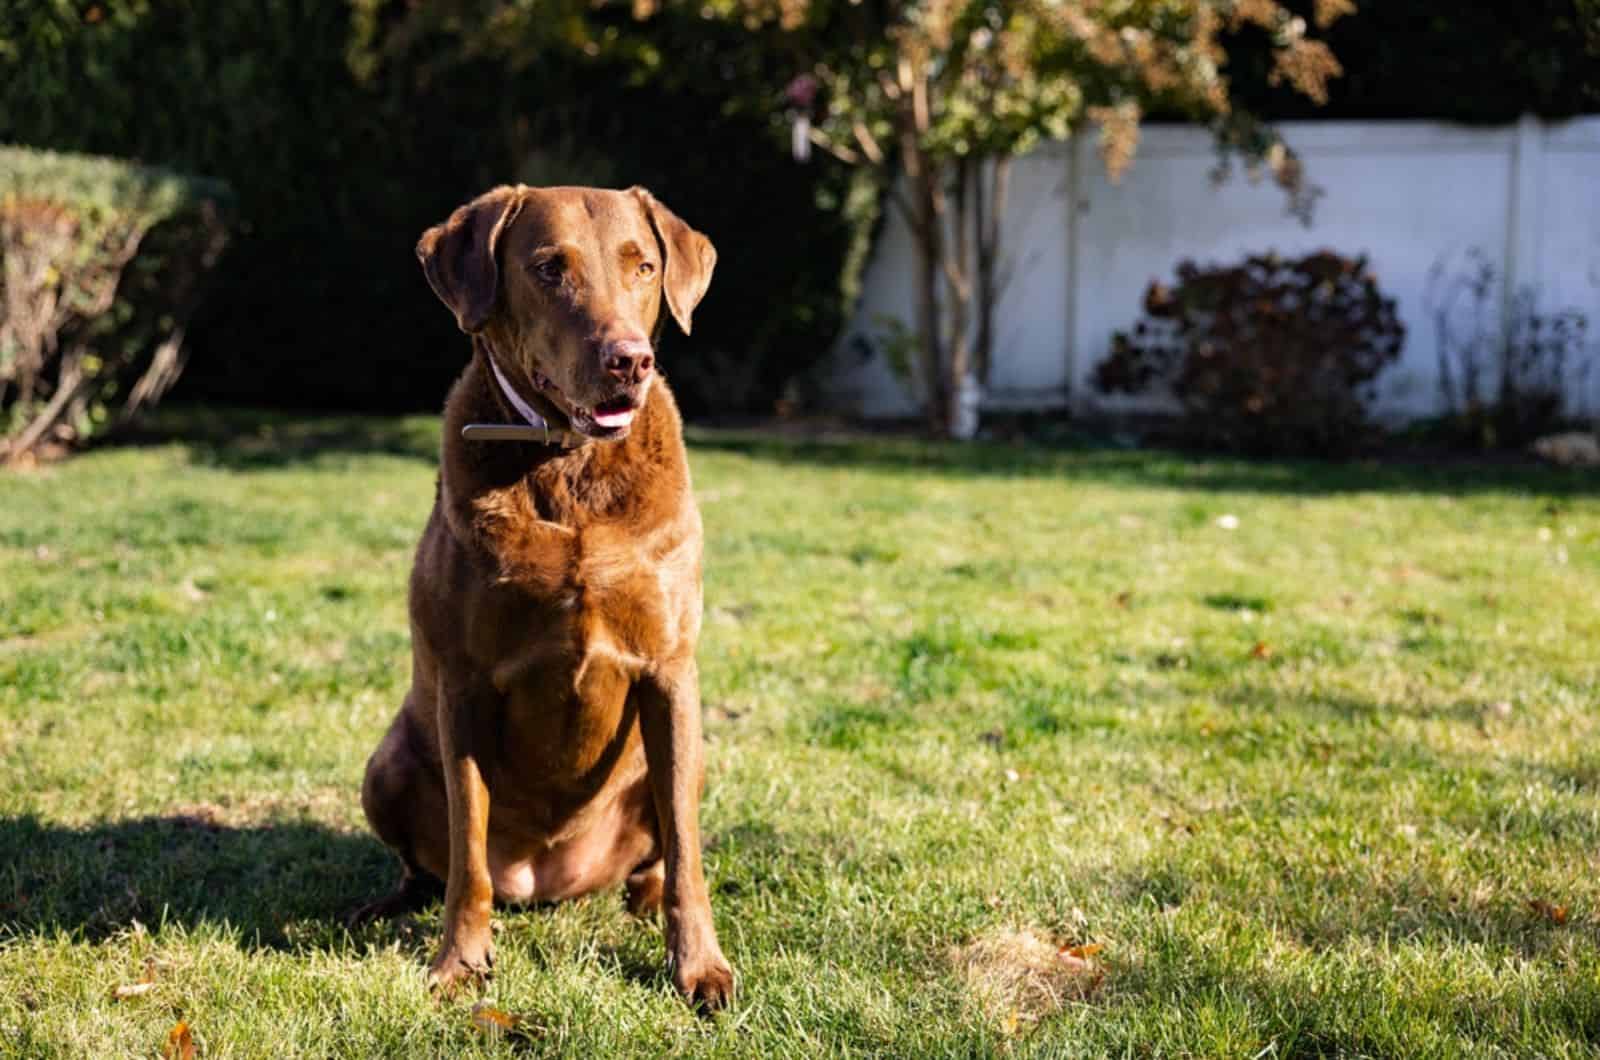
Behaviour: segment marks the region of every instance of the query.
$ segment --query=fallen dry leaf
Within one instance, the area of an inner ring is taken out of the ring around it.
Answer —
[[[1066,969],[1079,978],[1087,988],[1092,988],[1098,984],[1103,974],[1091,958],[1103,948],[1102,944],[1093,943],[1069,947],[1060,947],[1057,952],[1057,958]]]
[[[484,1002],[480,1002],[472,1008],[471,1019],[474,1026],[483,1031],[509,1031],[515,1028],[519,1022],[518,1018],[491,1006]]]
[[[123,1000],[144,995],[154,988],[156,968],[154,957],[150,957],[145,960],[140,978],[134,983],[116,986],[112,991],[112,999],[117,1000]]]
[[[169,1031],[162,1055],[164,1060],[193,1060],[196,1053],[191,1031],[186,1021],[180,1021]]]
[[[1569,921],[1569,911],[1567,905],[1557,905],[1542,899],[1529,899],[1528,904],[1533,912],[1557,926],[1564,925]]]
[[[1260,660],[1270,659],[1274,650],[1264,641],[1258,641],[1253,646],[1250,652],[1251,657]]]

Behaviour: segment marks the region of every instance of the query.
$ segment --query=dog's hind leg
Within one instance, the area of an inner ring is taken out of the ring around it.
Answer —
[[[639,866],[626,879],[626,901],[628,912],[639,917],[653,917],[660,911],[663,901],[665,878],[665,861],[658,856],[654,861]]]
[[[347,925],[352,928],[371,922],[403,916],[416,911],[443,897],[445,892],[444,884],[431,874],[414,865],[402,861],[402,873],[395,890],[390,894],[356,908],[346,918]]]
[[[381,840],[394,851],[401,863],[401,876],[393,893],[355,909],[346,919],[350,926],[412,913],[444,895],[444,882],[418,859],[430,852],[425,845],[433,836],[427,833],[443,831],[443,793],[441,780],[428,772],[410,744],[408,711],[403,708],[368,763],[362,789],[362,802],[368,821]]]

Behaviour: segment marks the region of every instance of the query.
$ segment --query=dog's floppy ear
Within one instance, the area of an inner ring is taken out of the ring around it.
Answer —
[[[432,289],[454,314],[462,331],[471,335],[483,329],[497,301],[499,281],[496,250],[500,236],[521,209],[523,198],[518,187],[500,186],[456,209],[448,220],[425,231],[416,245],[416,253]]]
[[[707,291],[717,259],[715,248],[706,236],[691,228],[643,187],[635,186],[629,190],[641,201],[664,254],[663,278],[666,301],[673,317],[686,335],[690,333],[692,312]]]

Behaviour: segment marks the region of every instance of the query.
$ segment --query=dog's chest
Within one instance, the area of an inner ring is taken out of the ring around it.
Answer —
[[[605,783],[602,777],[638,755],[638,738],[627,696],[635,683],[664,661],[692,650],[698,608],[697,582],[673,565],[675,558],[642,556],[636,547],[611,549],[589,547],[579,538],[568,580],[558,587],[521,589],[514,594],[522,605],[495,617],[501,641],[492,681],[505,697],[503,733],[510,759],[533,768],[560,787]]]
[[[600,557],[580,564],[574,587],[564,605],[568,614],[565,624],[575,666],[580,669],[602,662],[611,662],[635,677],[653,663],[674,654],[680,632],[675,617],[682,603],[671,582],[659,569],[634,557]]]
[[[699,612],[699,555],[697,535],[636,535],[604,527],[569,533],[555,557],[547,539],[529,554],[509,556],[502,565],[504,593],[499,599],[515,613],[495,615],[503,636],[514,637],[515,645],[502,642],[509,656],[541,661],[542,679],[558,678],[557,687],[574,687],[584,671],[598,664],[621,668],[630,678],[691,648]],[[561,676],[548,672],[552,666],[565,672]]]

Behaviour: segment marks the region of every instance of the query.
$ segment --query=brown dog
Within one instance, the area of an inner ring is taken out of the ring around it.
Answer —
[[[494,961],[489,919],[493,898],[521,902],[565,899],[625,883],[631,909],[648,913],[664,906],[669,967],[676,987],[692,1002],[718,1008],[731,998],[734,977],[716,939],[701,863],[698,811],[703,781],[701,714],[695,652],[701,620],[701,521],[693,499],[677,407],[654,369],[652,342],[663,300],[686,334],[716,262],[712,244],[645,192],[517,186],[492,189],[425,233],[416,248],[429,283],[473,341],[473,359],[448,396],[437,499],[417,551],[409,589],[414,679],[402,707],[367,766],[362,803],[372,827],[403,863],[397,892],[357,912],[357,920],[400,913],[428,901],[444,879],[444,937],[428,976],[436,988],[487,975]],[[513,434],[538,440],[467,440],[468,435]],[[528,425],[543,420],[549,442]]]

